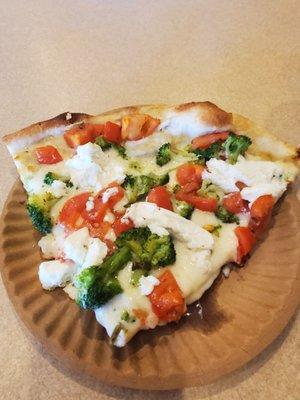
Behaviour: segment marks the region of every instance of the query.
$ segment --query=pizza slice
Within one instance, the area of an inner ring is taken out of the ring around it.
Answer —
[[[94,309],[97,320],[106,330],[113,344],[122,348],[138,331],[179,320],[185,313],[187,306],[200,298],[211,285],[222,270],[228,276],[230,262],[242,265],[268,225],[274,205],[297,175],[297,150],[262,130],[245,118],[227,113],[208,101],[175,106],[155,105],[123,108],[97,116],[67,113],[4,137],[28,196],[27,209],[33,225],[43,235],[39,241],[42,259],[38,273],[43,288],[48,291],[60,287],[84,309]]]

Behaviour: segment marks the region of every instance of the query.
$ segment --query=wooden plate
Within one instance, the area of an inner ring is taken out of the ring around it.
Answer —
[[[191,316],[185,318],[179,323],[140,333],[123,349],[115,349],[110,346],[103,328],[97,324],[92,312],[82,311],[59,289],[52,292],[43,291],[38,280],[37,272],[40,256],[37,241],[39,237],[30,224],[24,204],[26,196],[19,180],[13,188],[5,205],[1,225],[1,272],[8,294],[21,320],[50,353],[72,368],[94,376],[110,384],[141,389],[172,389],[208,383],[240,367],[259,353],[279,334],[293,314],[298,304],[300,287],[299,270],[300,249],[299,244],[299,222],[300,212],[295,190],[290,190],[277,211],[273,225],[264,241],[260,244],[245,267],[232,272],[229,279],[220,278],[201,300],[203,319],[199,315],[197,306],[191,307]]]

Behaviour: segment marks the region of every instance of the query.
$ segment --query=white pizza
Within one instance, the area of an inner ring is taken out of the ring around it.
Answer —
[[[123,108],[96,116],[66,113],[4,137],[28,196],[27,209],[33,225],[43,235],[38,242],[42,259],[37,272],[42,286],[46,291],[62,288],[81,308],[94,310],[96,319],[106,330],[113,346],[123,347],[137,332],[179,320],[186,312],[187,306],[199,299],[212,284],[222,270],[228,275],[230,264],[243,265],[253,247],[267,227],[274,206],[297,175],[297,149],[279,140],[243,117],[226,112],[208,101],[175,106],[155,105]]]

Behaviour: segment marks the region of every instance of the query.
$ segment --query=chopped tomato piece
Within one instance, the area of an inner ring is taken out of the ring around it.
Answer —
[[[194,149],[201,148],[199,149],[204,149],[208,147],[214,143],[220,140],[225,141],[230,133],[226,131],[223,132],[214,133],[203,135],[205,136],[200,136],[192,140],[192,148]]]
[[[124,213],[121,213],[123,214],[116,215],[115,221],[113,222],[112,227],[116,236],[118,237],[120,234],[134,227],[134,226],[133,222],[129,219],[126,218],[123,222],[122,218],[124,215]]]
[[[199,189],[202,181],[202,174],[205,168],[203,166],[195,164],[184,164],[177,168],[176,172],[176,176],[178,183],[182,186],[192,182],[197,184]]]
[[[138,140],[151,135],[160,123],[160,120],[145,114],[137,114],[135,115],[127,115],[122,118],[122,128],[121,130],[122,140]]]
[[[159,207],[172,211],[173,211],[173,208],[171,200],[171,195],[168,191],[165,186],[157,186],[150,191],[147,197],[147,201],[153,203],[154,203]]]
[[[275,203],[275,198],[271,195],[265,195],[258,197],[253,203],[250,210],[250,214],[252,218],[258,219],[262,219],[269,215]]]
[[[185,201],[200,210],[205,211],[215,212],[217,208],[217,200],[214,198],[205,197],[201,197],[193,193],[185,193],[183,189],[179,189],[175,194],[175,198],[178,200]]]
[[[62,157],[58,151],[55,146],[50,145],[46,145],[48,146],[39,147],[35,150],[38,162],[41,164],[55,164],[61,161],[62,161]]]
[[[188,193],[195,192],[199,189],[199,185],[195,182],[191,182],[186,184],[180,189],[185,193]]]
[[[237,258],[237,263],[241,263],[243,257],[247,255],[250,252],[254,245],[256,241],[256,239],[250,228],[246,227],[239,227],[235,228],[235,233],[237,237],[238,241]]]
[[[82,218],[86,221],[93,223],[101,223],[109,207],[108,203],[103,203],[101,198],[95,197],[93,200],[94,205],[93,209],[92,209],[88,211],[86,209],[86,205],[83,209],[81,213]]]
[[[81,216],[82,212],[86,209],[86,203],[90,195],[89,191],[75,196],[66,201],[59,215],[59,222],[63,224],[66,228],[72,230],[77,227],[76,224],[81,217],[83,223],[83,219]]]
[[[226,210],[230,212],[235,214],[240,213],[246,211],[247,207],[247,206],[246,202],[242,199],[240,192],[234,192],[229,194],[223,198],[223,205]]]
[[[256,237],[260,237],[263,233],[267,227],[270,221],[273,207],[275,203],[275,198],[271,195],[264,195],[257,198],[253,203],[250,210],[250,214],[251,218],[249,224],[250,229],[253,231]]]
[[[91,128],[92,132],[92,141],[94,142],[96,138],[102,135],[103,135],[104,129],[104,125],[102,124],[92,124]]]
[[[117,144],[121,143],[122,139],[121,134],[121,128],[118,124],[108,121],[106,123],[104,127],[103,134],[104,138],[110,142],[116,143]]]
[[[134,309],[132,310],[134,315],[134,316],[140,320],[141,324],[142,325],[146,325],[146,321],[148,316],[148,312],[146,310],[140,309]]]
[[[79,145],[83,145],[89,142],[93,141],[94,137],[95,126],[99,127],[96,125],[86,123],[82,123],[72,128],[64,133],[64,138],[69,147],[74,148],[78,147]]]
[[[154,288],[150,295],[148,296],[151,303],[153,312],[157,315],[160,320],[166,322],[178,321],[184,313],[186,309],[185,301],[181,291],[174,276],[170,270],[166,270],[159,278],[160,283],[156,286]]]
[[[124,194],[124,189],[117,183],[111,183],[109,186],[99,192],[97,196],[98,198],[102,198],[103,194],[109,189],[113,189],[112,188],[116,189],[116,192],[109,196],[108,200],[104,203],[106,204],[111,208],[112,208],[123,198]]]

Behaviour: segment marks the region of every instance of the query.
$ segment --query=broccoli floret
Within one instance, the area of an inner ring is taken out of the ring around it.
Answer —
[[[127,159],[126,151],[125,147],[120,145],[114,144],[112,144],[112,147],[116,150],[120,157],[124,158],[122,159]]]
[[[52,172],[48,172],[45,176],[44,179],[44,183],[48,185],[51,185],[52,184],[54,180],[58,180],[60,179],[58,175]]]
[[[141,269],[136,269],[134,270],[133,270],[131,275],[130,284],[135,287],[138,286],[140,278],[145,275],[145,271],[144,271]]]
[[[221,189],[221,188],[213,184],[212,183],[211,181],[204,179],[202,182],[201,188],[197,191],[197,194],[201,197],[205,197],[214,198],[218,201],[222,199],[224,197],[224,193]]]
[[[160,267],[172,264],[175,262],[176,256],[174,245],[170,235],[158,236],[157,234],[153,234],[147,226],[143,228],[133,228],[121,234],[115,242],[118,248],[122,248],[124,246],[130,248],[132,255],[132,259],[134,266],[144,269],[148,269]]]
[[[169,180],[169,175],[167,174],[159,176],[154,174],[150,174],[148,175],[139,175],[135,176],[131,175],[127,175],[122,185],[123,188],[125,189],[128,200],[128,205],[129,205],[141,199],[147,195],[150,190],[154,187],[166,184]]]
[[[98,136],[95,141],[95,144],[99,145],[103,151],[110,149],[112,147],[112,143],[108,141],[102,136]]]
[[[168,163],[171,159],[171,144],[169,143],[164,143],[159,149],[156,156],[156,164],[160,166],[162,166]]]
[[[53,206],[57,200],[54,196],[49,193],[46,193],[42,195],[33,195],[29,196],[27,203],[27,210],[30,217],[33,225],[39,232],[44,233],[50,233],[52,228],[52,222],[50,216],[50,212],[51,206]]]
[[[100,265],[92,266],[83,270],[77,277],[75,281],[75,286],[78,288],[77,301],[80,307],[87,309],[94,309],[104,304],[116,295],[122,292],[122,289],[117,277],[118,272],[131,260],[131,250],[127,247],[122,247],[117,250]]]
[[[171,144],[169,143],[164,143],[159,149],[156,156],[156,164],[160,166],[163,166],[169,162],[173,159],[179,163],[183,163],[184,162],[183,158],[185,158],[187,163],[188,160],[189,161],[197,161],[197,158],[193,152],[191,152],[189,147],[187,148],[180,149],[176,148],[171,148]]]
[[[242,135],[237,135],[233,133],[230,133],[223,145],[228,161],[232,164],[235,164],[239,155],[244,155],[246,151],[251,144],[252,142],[250,138],[246,136]]]
[[[222,153],[223,149],[222,144],[223,146],[223,142],[221,141],[217,141],[209,146],[208,148],[204,149],[195,149],[194,152],[199,160],[202,161],[202,160],[207,161],[211,159],[212,158],[216,158],[218,159]]]
[[[121,320],[122,320],[128,323],[134,323],[136,320],[137,319],[126,310],[124,310],[121,315]]]
[[[126,153],[125,147],[109,141],[102,136],[98,136],[95,141],[96,144],[100,146],[103,151],[105,151],[111,148],[115,149],[120,156],[125,159],[127,158]]]
[[[48,172],[45,176],[44,179],[44,183],[48,185],[52,185],[53,181],[55,180],[59,180],[65,183],[67,187],[73,187],[73,183],[69,180],[71,179],[66,178],[52,172]]]
[[[239,224],[239,220],[237,216],[234,214],[228,211],[223,207],[219,205],[216,212],[215,213],[216,217],[220,219],[222,222],[227,223],[235,223]]]
[[[190,219],[194,210],[194,207],[186,202],[184,201],[174,200],[173,205],[174,212],[187,219]]]

